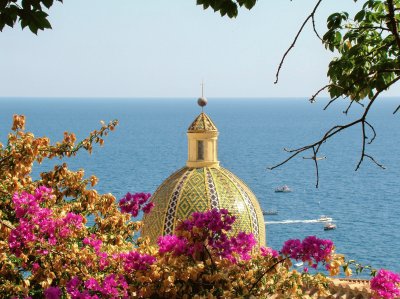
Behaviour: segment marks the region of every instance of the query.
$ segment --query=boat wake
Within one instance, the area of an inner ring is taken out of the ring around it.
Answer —
[[[304,223],[323,223],[326,221],[321,221],[320,219],[316,219],[302,220],[295,220],[287,219],[289,220],[273,221],[266,221],[265,224],[287,224]],[[330,221],[331,222],[334,220],[330,218],[329,222]]]

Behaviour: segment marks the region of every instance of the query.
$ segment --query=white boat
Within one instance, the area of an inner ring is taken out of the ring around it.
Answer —
[[[302,262],[297,262],[299,263],[295,263],[294,266],[297,267],[301,267],[305,264]]]
[[[330,222],[334,220],[330,217],[324,216],[326,215],[321,215],[319,219],[316,220],[319,222]]]
[[[332,230],[336,229],[336,225],[332,223],[328,223],[324,225],[324,230]]]
[[[282,185],[284,186],[280,186],[275,189],[275,192],[279,192],[283,193],[292,192],[292,190],[286,185]]]

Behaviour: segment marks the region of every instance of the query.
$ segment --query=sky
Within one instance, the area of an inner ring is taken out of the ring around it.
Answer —
[[[191,97],[200,95],[200,82],[205,81],[205,96],[211,97],[307,97],[329,82],[326,76],[328,64],[333,54],[326,50],[308,26],[284,64],[278,84],[274,84],[275,74],[281,58],[293,39],[303,21],[311,11],[316,0],[259,0],[252,10],[241,9],[236,20],[221,16],[210,9],[205,10],[193,0],[148,0],[144,1],[122,0],[117,1],[95,0],[65,0],[63,4],[56,2],[49,12],[52,30],[40,31],[37,37],[27,29],[21,30],[18,23],[13,29],[7,27],[0,34],[0,97]],[[332,12],[345,10],[353,13],[359,5],[352,0],[328,1],[322,3],[316,19],[320,33],[324,33],[326,17]],[[395,95],[397,91],[391,91],[387,95]]]

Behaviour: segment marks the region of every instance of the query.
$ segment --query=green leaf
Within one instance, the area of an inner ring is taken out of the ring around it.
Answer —
[[[360,11],[356,14],[354,18],[356,20],[354,21],[361,22],[364,18],[365,14],[365,10],[362,10]]]
[[[44,6],[48,9],[53,5],[53,0],[40,0],[42,1]]]
[[[241,7],[243,6],[250,10],[251,9],[254,7],[257,1],[258,0],[238,0],[238,2]]]
[[[28,26],[31,31],[32,32],[36,35],[37,35],[38,29],[38,27],[33,23],[29,23],[29,24]]]

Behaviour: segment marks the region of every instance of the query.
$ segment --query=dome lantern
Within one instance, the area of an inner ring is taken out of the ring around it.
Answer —
[[[186,165],[188,167],[194,168],[209,167],[219,167],[219,162],[217,158],[217,145],[218,137],[219,133],[215,125],[209,117],[209,116],[202,112],[200,114],[193,122],[189,127],[187,132],[188,142],[188,159]]]

